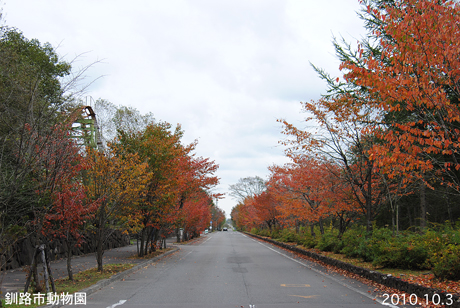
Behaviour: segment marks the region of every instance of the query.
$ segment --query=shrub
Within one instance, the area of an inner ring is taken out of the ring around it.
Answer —
[[[275,228],[271,231],[270,236],[270,237],[274,239],[278,239],[280,234],[279,228]]]
[[[355,228],[347,230],[342,236],[342,249],[339,251],[344,254],[348,257],[360,257],[360,253],[359,246],[361,242],[365,239],[365,229],[364,229],[360,227],[355,227]]]
[[[428,253],[420,240],[421,236],[416,234],[412,235],[402,235],[390,238],[386,241],[380,243],[380,245],[373,261],[374,265],[393,268],[412,269],[428,269],[427,264]]]
[[[281,231],[279,236],[281,241],[284,242],[297,242],[297,235],[294,231],[286,228]]]
[[[269,229],[263,228],[265,229],[261,229],[259,232],[259,235],[262,236],[266,237],[270,237],[271,234]]]
[[[453,244],[448,244],[443,250],[431,256],[431,261],[433,265],[432,270],[435,276],[441,279],[460,280],[460,246]]]
[[[318,238],[313,236],[308,232],[307,232],[299,236],[298,237],[298,242],[301,246],[302,245],[307,248],[314,248],[318,243]]]
[[[331,232],[327,232],[321,236],[316,246],[316,248],[317,248],[323,251],[327,251],[338,252],[342,249],[343,245],[343,244],[342,240],[337,237],[336,235]]]

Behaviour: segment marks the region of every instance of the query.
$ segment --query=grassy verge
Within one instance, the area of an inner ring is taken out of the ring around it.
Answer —
[[[107,279],[118,273],[132,268],[136,264],[105,264],[104,267],[104,272],[98,272],[96,268],[91,269],[75,274],[74,275],[74,280],[63,279],[55,280],[56,292],[58,294],[67,293],[72,294],[93,285],[99,281],[105,279]],[[20,304],[22,305],[16,304],[7,305],[3,299],[3,307],[12,308],[21,308],[25,307],[30,308],[40,307],[41,305],[33,303],[34,294],[31,294],[32,301],[30,305]],[[45,298],[45,304],[46,302],[46,296]]]
[[[129,259],[138,259],[136,260],[150,259],[160,255],[168,251],[172,250],[172,248],[168,248],[166,249],[162,249],[156,250],[156,251],[143,256],[144,257],[140,257],[136,255],[129,257]]]

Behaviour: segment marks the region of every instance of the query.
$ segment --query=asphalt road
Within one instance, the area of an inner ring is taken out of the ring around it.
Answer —
[[[126,277],[123,281],[118,281],[88,296],[86,306],[97,308],[140,308],[151,307],[155,308],[196,307],[204,308],[211,307],[244,307],[251,308],[276,307],[280,308],[301,307],[321,308],[334,307],[375,307],[383,306],[372,298],[372,288],[351,279],[332,273],[327,273],[320,267],[302,259],[298,259],[286,252],[268,244],[258,241],[238,232],[227,231],[209,234],[203,240],[191,245],[183,245],[179,251]]]

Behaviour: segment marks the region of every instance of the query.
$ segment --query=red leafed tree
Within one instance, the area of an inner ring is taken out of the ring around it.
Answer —
[[[45,236],[50,235],[63,239],[67,246],[67,267],[70,281],[73,279],[71,267],[71,258],[74,245],[81,243],[80,229],[95,209],[95,203],[87,202],[85,190],[81,183],[81,173],[87,166],[85,159],[81,154],[81,150],[70,137],[70,125],[73,121],[73,115],[63,124],[54,126],[51,134],[45,138],[32,134],[32,138],[36,138],[34,151],[37,163],[34,167],[37,184],[36,192],[42,201],[42,207],[35,210],[34,224],[38,233]]]
[[[218,230],[221,228],[225,221],[225,212],[216,205],[214,203],[211,209],[212,219],[212,229],[214,230]]]
[[[96,202],[92,202],[87,198],[84,186],[76,179],[68,179],[68,181],[58,184],[59,188],[53,195],[53,204],[52,211],[45,216],[44,227],[44,233],[64,240],[67,247],[67,268],[69,280],[73,280],[73,274],[71,264],[72,251],[75,245],[81,245],[84,241],[81,231],[84,224],[92,218],[98,205]],[[70,169],[68,173],[73,173]]]
[[[255,219],[256,215],[256,211],[253,202],[253,197],[246,197],[243,201],[238,203],[232,210],[231,215],[233,221],[238,229],[246,230],[250,230],[253,228],[259,227],[259,223]]]
[[[201,190],[202,191],[197,191],[188,198],[184,203],[181,212],[183,219],[183,225],[184,238],[187,239],[199,236],[200,232],[206,228],[211,220],[212,219],[211,212],[212,199],[205,191]]]
[[[219,178],[214,175],[219,166],[214,161],[210,161],[208,158],[196,157],[193,155],[184,155],[179,158],[181,163],[180,171],[181,171],[177,178],[178,182],[177,191],[177,195],[178,199],[176,212],[182,212],[182,214],[177,217],[175,222],[176,228],[177,241],[181,242],[179,228],[183,228],[184,232],[183,233],[184,239],[188,233],[194,234],[192,232],[187,232],[187,226],[191,225],[186,221],[187,211],[182,211],[182,210],[187,202],[192,202],[194,205],[198,195],[203,197],[203,192],[209,191],[213,187],[218,184]],[[220,194],[205,194],[210,198],[219,198]]]
[[[315,159],[305,156],[293,156],[293,162],[282,167],[278,166],[274,166],[270,168],[271,176],[268,184],[272,193],[279,202],[278,207],[282,217],[286,220],[296,223],[309,223],[311,228],[312,235],[314,235],[313,225],[319,223],[321,233],[324,233],[323,220],[327,217],[335,215],[339,218],[341,232],[342,234],[347,222],[349,222],[348,216],[357,210],[357,203],[350,197],[351,191],[340,177],[340,167],[331,163],[321,162]]]
[[[344,61],[340,67],[346,71],[345,77],[346,81],[366,90],[368,100],[353,100],[355,108],[363,110],[364,105],[372,111],[373,132],[382,142],[372,147],[372,154],[379,167],[391,177],[404,173],[406,180],[420,179],[430,185],[425,176],[428,172],[436,176],[439,181],[460,191],[459,164],[460,136],[460,112],[459,105],[460,83],[460,7],[457,1],[439,0],[398,0],[382,6],[368,5],[367,14],[372,16],[374,26],[372,34],[378,43],[378,47],[371,53],[364,47],[359,46],[357,59],[353,61]]]
[[[278,204],[276,200],[269,189],[259,194],[254,196],[253,200],[252,200],[256,215],[257,222],[266,224],[271,231],[274,226],[275,227],[278,221],[279,212],[277,208]]]

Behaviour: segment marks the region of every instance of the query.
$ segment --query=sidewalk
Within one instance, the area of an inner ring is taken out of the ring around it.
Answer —
[[[130,246],[121,247],[108,250],[105,251],[103,257],[103,264],[118,263],[124,263],[139,264],[144,262],[147,260],[137,259],[129,259],[129,257],[135,255],[137,252],[137,245],[128,245]],[[5,294],[7,292],[17,292],[24,289],[26,278],[26,273],[24,268],[19,268],[7,271],[5,276],[3,278],[3,282],[1,286],[1,294]],[[72,269],[74,274],[78,273],[85,270],[97,267],[97,265],[95,253],[85,255],[72,257]],[[61,260],[52,261],[51,266],[52,274],[54,279],[61,279],[67,277],[67,259],[59,259]],[[167,239],[167,247],[170,247],[176,241],[175,237]],[[42,264],[38,264],[39,273],[42,272]]]

